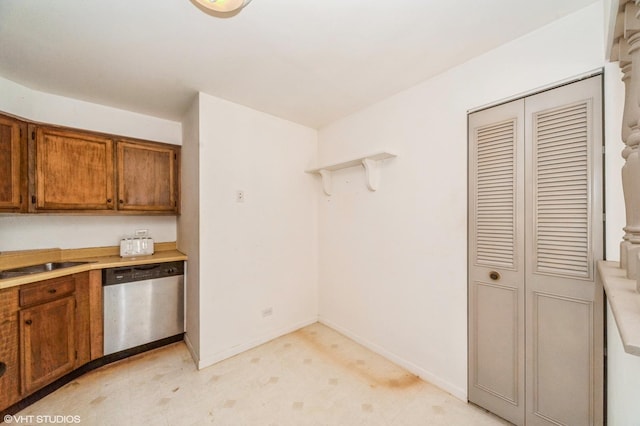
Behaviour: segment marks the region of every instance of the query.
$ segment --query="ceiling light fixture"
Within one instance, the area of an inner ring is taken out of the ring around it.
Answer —
[[[249,4],[252,0],[195,0],[198,4],[208,9],[212,10],[216,12],[225,13],[233,12],[242,8]]]

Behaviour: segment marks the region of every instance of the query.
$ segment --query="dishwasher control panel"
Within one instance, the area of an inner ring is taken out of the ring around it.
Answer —
[[[109,285],[168,277],[184,274],[184,261],[175,261],[173,262],[158,263],[108,268],[103,270],[103,285]]]

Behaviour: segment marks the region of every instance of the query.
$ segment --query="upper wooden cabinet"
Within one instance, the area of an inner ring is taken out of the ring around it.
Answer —
[[[179,186],[178,175],[179,153],[178,148],[170,145],[154,144],[120,140],[117,145],[118,209],[128,211],[138,211],[179,212]]]
[[[113,140],[87,133],[39,127],[36,132],[35,201],[35,210],[114,210],[114,193]]]
[[[180,205],[179,170],[180,146],[129,139],[118,139],[114,136],[86,131],[45,126],[29,125],[29,159],[28,174],[29,178],[28,201],[28,212],[81,212],[143,214],[178,214]],[[21,206],[27,211],[26,202]]]
[[[26,123],[13,118],[0,115],[0,211],[16,212],[24,210],[26,205]]]
[[[71,213],[176,215],[180,210],[180,146],[128,138],[112,135],[35,123],[0,114],[0,213]]]

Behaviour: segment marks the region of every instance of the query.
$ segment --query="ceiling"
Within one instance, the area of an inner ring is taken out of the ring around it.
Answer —
[[[596,1],[592,0],[324,0],[255,0],[233,17],[223,18],[207,14],[188,0],[59,0],[44,2],[37,0],[1,0],[0,5],[0,76],[36,90],[178,121],[199,91],[315,128],[322,126],[400,91]]]

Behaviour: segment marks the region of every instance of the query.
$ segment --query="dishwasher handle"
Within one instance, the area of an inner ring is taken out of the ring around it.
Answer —
[[[156,269],[160,267],[162,265],[160,264],[154,264],[150,265],[145,265],[135,266],[131,269],[145,271]]]
[[[124,266],[103,269],[103,286],[114,285],[151,279],[156,279],[184,274],[184,261],[173,261],[171,262]]]

